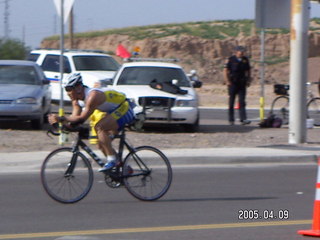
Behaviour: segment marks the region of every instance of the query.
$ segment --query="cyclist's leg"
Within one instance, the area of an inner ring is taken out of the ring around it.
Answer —
[[[112,147],[111,140],[109,136],[112,134],[114,135],[118,133],[118,131],[122,129],[125,125],[133,121],[134,117],[134,113],[132,109],[130,107],[127,112],[122,116],[120,118],[116,119],[111,115],[107,115],[100,120],[95,126],[95,130],[96,130],[99,142],[99,146],[101,150],[105,155],[109,155],[114,153],[114,151]]]
[[[97,133],[99,148],[105,155],[115,155],[115,153],[112,147],[112,140],[110,137],[111,134],[116,134],[119,132],[117,131],[119,127],[117,122],[111,115],[107,115],[99,121],[95,126],[95,129]]]

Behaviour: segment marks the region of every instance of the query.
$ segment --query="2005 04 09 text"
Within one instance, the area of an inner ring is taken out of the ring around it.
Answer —
[[[263,210],[263,211],[255,209],[242,209],[238,211],[238,219],[241,220],[260,220],[258,219],[265,220],[277,219],[280,220],[285,220],[289,219],[289,210],[283,209],[285,210],[279,209],[281,210]]]

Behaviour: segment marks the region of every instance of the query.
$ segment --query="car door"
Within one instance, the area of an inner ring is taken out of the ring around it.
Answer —
[[[52,88],[52,99],[55,100],[59,100],[60,98],[60,55],[48,54],[43,61],[41,65],[42,68],[48,80],[50,80]],[[71,69],[69,60],[65,55],[64,58],[64,71],[65,75],[71,73]],[[64,99],[67,99],[67,96],[64,92]]]
[[[52,93],[50,81],[47,79],[44,73],[40,67],[41,66],[36,65],[36,70],[40,83],[41,81],[42,91],[42,95],[45,102],[44,101],[45,109],[45,113],[51,112],[50,111],[51,107],[51,103]]]

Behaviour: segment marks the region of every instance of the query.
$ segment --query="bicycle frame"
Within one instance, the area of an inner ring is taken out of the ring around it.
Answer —
[[[81,140],[83,139],[78,138],[77,142],[73,148],[72,151],[75,153],[79,151],[79,147],[83,149],[98,165],[102,167],[105,163],[92,151],[90,147],[86,145],[86,143]]]
[[[113,168],[106,172],[103,172],[105,181],[108,186],[112,188],[125,187],[131,195],[140,200],[145,201],[151,201],[156,200],[163,196],[168,190],[171,184],[172,178],[172,172],[170,163],[167,157],[157,148],[150,146],[145,146],[133,147],[126,139],[125,129],[113,137],[120,140],[116,142],[119,158],[119,163]],[[45,190],[51,198],[62,203],[74,203],[79,201],[85,197],[89,192],[94,182],[93,177],[92,161],[96,162],[100,167],[104,165],[103,161],[87,144],[84,140],[88,138],[88,129],[79,127],[74,129],[67,129],[71,132],[78,132],[71,147],[63,147],[52,151],[45,159],[41,167],[41,181]],[[48,133],[58,136],[60,134],[49,130]]]
[[[73,172],[76,165],[77,159],[77,154],[79,151],[80,153],[79,148],[81,148],[86,152],[87,152],[90,157],[100,166],[102,167],[104,164],[100,158],[84,143],[79,135],[79,133],[77,139],[77,140],[73,146],[72,149],[72,154],[73,152],[72,158],[64,175],[67,177],[71,176]]]
[[[70,175],[72,173],[76,163],[76,159],[75,155],[78,151],[79,153],[79,148],[83,149],[98,165],[102,167],[105,164],[97,155],[81,138],[79,134],[76,141],[72,148],[73,155],[70,166],[68,168],[66,172],[66,176]],[[121,130],[120,134],[114,136],[114,139],[118,138],[120,139],[118,151],[118,155],[120,163],[121,167],[123,163],[123,151],[125,147],[129,152],[133,152],[135,151],[133,147],[125,140],[126,137],[125,130]],[[123,175],[119,176],[122,178],[127,177],[131,177],[144,175],[148,175],[152,172],[151,171],[138,157],[134,155],[134,159],[137,164],[140,168],[141,169],[143,169],[142,166],[147,170],[142,173],[136,174],[131,174],[127,176]],[[118,173],[119,168],[118,167],[117,172]]]

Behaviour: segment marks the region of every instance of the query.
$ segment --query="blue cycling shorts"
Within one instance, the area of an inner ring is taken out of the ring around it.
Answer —
[[[118,119],[117,120],[118,126],[119,126],[118,130],[119,130],[123,129],[125,125],[131,123],[134,119],[134,113],[132,109],[130,107],[127,112],[127,113]]]

